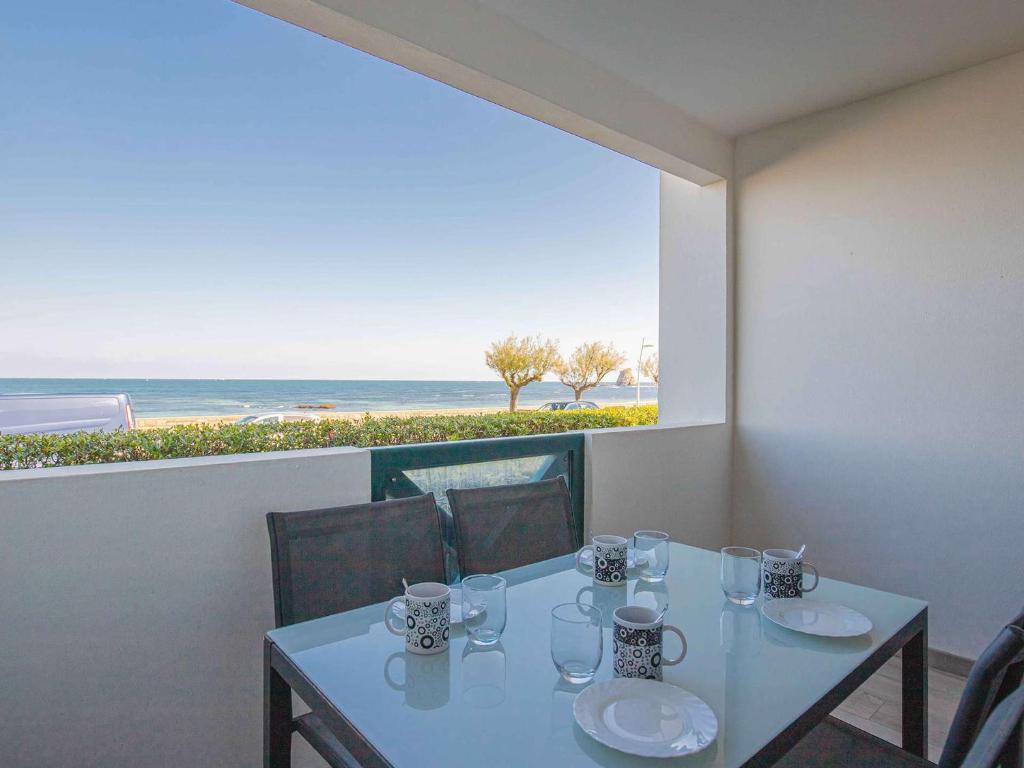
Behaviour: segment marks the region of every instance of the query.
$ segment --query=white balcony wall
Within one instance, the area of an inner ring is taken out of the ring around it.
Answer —
[[[663,171],[660,177],[659,230],[659,351],[661,375],[659,390],[659,423],[665,425],[724,422],[728,420],[731,343],[728,238],[729,218],[728,183],[723,180],[702,187]]]
[[[0,472],[0,713],[0,764],[8,768],[73,765],[85,768],[164,766],[252,767],[262,763],[262,635],[274,625],[271,568],[265,512],[365,502],[369,495],[369,453],[354,449],[326,449],[263,454],[38,470]]]
[[[930,642],[936,648],[972,658],[1024,602],[1020,544],[1024,539],[1024,414],[1021,397],[1024,360],[1024,54],[1019,54],[743,137],[737,148],[737,221],[735,527],[738,542],[779,546],[808,545],[809,556],[824,574],[926,599],[930,602]]]
[[[730,530],[730,473],[731,429],[724,423],[687,427],[653,427],[604,430],[587,433],[587,509],[584,537],[606,533],[630,536],[636,529],[650,528],[668,531],[674,540],[716,550],[727,543]]]

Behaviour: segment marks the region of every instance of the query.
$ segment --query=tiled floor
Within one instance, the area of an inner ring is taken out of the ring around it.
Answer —
[[[899,744],[901,739],[901,660],[897,657],[888,662],[850,697],[833,712],[836,717],[886,740]],[[934,669],[929,669],[929,760],[937,762],[965,683],[963,678]]]

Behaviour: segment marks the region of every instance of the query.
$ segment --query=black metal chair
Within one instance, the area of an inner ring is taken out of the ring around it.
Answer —
[[[994,708],[1010,694],[1019,688],[1024,667],[1024,630],[1013,624],[1006,626],[980,656],[969,675],[938,765],[942,768],[962,768],[965,758]],[[775,765],[784,768],[933,768],[935,764],[833,717],[828,717]]]
[[[481,573],[494,573],[573,552],[579,547],[579,536],[573,519],[568,489],[562,477],[532,483],[471,489],[448,489],[447,494],[453,520],[459,567],[463,576]]]
[[[1020,751],[1013,746],[1014,741],[1024,726],[1024,688],[1008,696],[992,713],[962,764],[961,768],[994,768],[998,766],[1005,768],[1019,768],[1021,761]]]
[[[1013,623],[1004,628],[996,639],[982,654],[972,669],[954,717],[939,763],[940,768],[959,768],[994,707],[1019,688],[1024,674],[1024,629]]]
[[[271,546],[276,627],[282,627],[387,600],[402,592],[402,577],[410,582],[433,581],[447,583],[437,508],[433,494],[422,496],[335,508],[294,512],[273,512],[266,515]],[[292,719],[293,728],[334,768],[359,768],[359,762],[312,712]]]

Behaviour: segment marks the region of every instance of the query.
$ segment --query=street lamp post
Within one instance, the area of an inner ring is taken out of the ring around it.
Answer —
[[[642,360],[645,348],[653,348],[654,345],[646,342],[646,338],[643,336],[638,360],[636,380],[636,405],[640,406],[640,386],[642,370]]]

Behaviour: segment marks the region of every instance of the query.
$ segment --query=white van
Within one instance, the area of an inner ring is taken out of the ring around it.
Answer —
[[[135,419],[131,397],[126,394],[68,394],[26,395],[0,395],[0,434],[52,433],[63,434],[83,431],[88,432],[124,430],[135,430]]]

